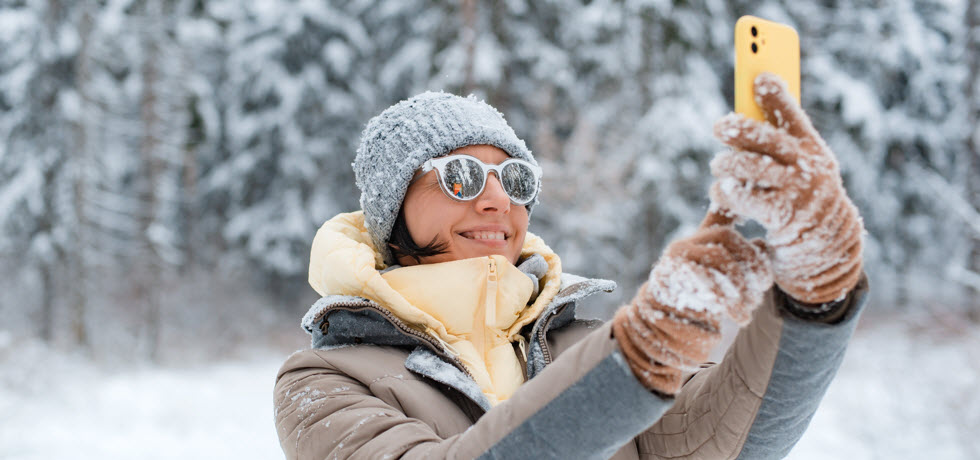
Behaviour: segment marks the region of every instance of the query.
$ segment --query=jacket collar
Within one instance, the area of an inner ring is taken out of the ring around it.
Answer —
[[[461,362],[433,337],[410,328],[390,312],[369,299],[353,296],[330,295],[319,299],[309,310],[302,320],[302,326],[312,337],[312,348],[327,349],[345,347],[364,343],[368,344],[414,348],[404,363],[407,369],[424,377],[446,384],[463,394],[485,411],[491,407],[491,403]],[[548,331],[558,329],[574,320],[577,301],[602,291],[610,292],[615,289],[616,283],[608,280],[584,278],[563,274],[560,291],[543,310],[525,337],[528,344],[526,370],[528,380],[538,374],[552,358],[545,342]]]
[[[412,334],[399,328],[399,319],[377,303],[364,297],[340,295],[327,295],[316,301],[302,318],[301,325],[306,332],[311,335],[313,348],[329,348],[364,343],[398,346],[411,346],[426,345],[425,334]],[[612,280],[586,278],[564,273],[561,277],[560,290],[542,311],[531,328],[529,336],[543,334],[568,324],[574,319],[578,301],[600,292],[612,292],[617,286]],[[429,344],[438,343],[436,337],[430,337]],[[452,355],[445,350],[439,349],[445,355]]]
[[[414,305],[382,276],[385,267],[382,256],[375,250],[367,233],[362,212],[340,214],[325,223],[317,232],[311,252],[309,279],[311,286],[322,295],[303,318],[302,325],[311,335],[313,348],[330,348],[362,343],[408,347],[416,347],[406,363],[407,369],[438,381],[440,376],[461,374],[467,378],[453,378],[451,382],[444,382],[466,395],[482,408],[487,409],[487,398],[446,340],[451,338],[444,323],[426,311]],[[511,340],[526,340],[529,344],[526,366],[527,378],[531,378],[551,360],[544,334],[573,321],[576,301],[600,291],[613,291],[615,283],[607,280],[587,279],[562,273],[560,259],[539,237],[527,232],[521,259],[537,255],[548,265],[539,283],[540,291],[534,300],[507,330],[506,335]]]
[[[383,261],[383,257],[374,247],[365,225],[362,211],[337,215],[322,225],[314,239],[311,251],[309,273],[309,284],[322,296],[338,295],[360,297],[370,300],[384,307],[411,327],[445,341],[450,338],[444,324],[432,315],[414,305],[388,283],[381,273],[387,268]],[[517,319],[506,332],[506,336],[514,341],[523,327],[534,322],[540,315],[559,291],[561,282],[561,259],[536,235],[527,232],[522,250],[522,258],[537,254],[546,261],[548,268],[541,280],[540,291],[535,300]]]

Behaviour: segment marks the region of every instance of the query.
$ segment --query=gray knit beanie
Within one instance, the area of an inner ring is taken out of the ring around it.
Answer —
[[[382,253],[387,264],[395,263],[387,244],[409,184],[415,173],[429,159],[443,156],[454,150],[465,146],[486,144],[500,148],[510,156],[537,164],[527,147],[496,109],[473,96],[462,97],[442,92],[425,92],[390,107],[370,120],[363,131],[353,166],[357,187],[361,190],[360,204],[365,216],[365,224],[376,248]],[[529,213],[536,201],[526,205]]]

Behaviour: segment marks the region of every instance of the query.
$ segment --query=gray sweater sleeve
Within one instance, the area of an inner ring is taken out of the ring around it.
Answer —
[[[864,276],[848,299],[850,304],[842,320],[834,324],[805,320],[794,316],[784,315],[783,328],[770,380],[762,401],[738,458],[743,459],[783,459],[802,436],[843,360],[846,347],[854,331],[867,298],[869,282]]]
[[[662,399],[644,388],[634,376],[611,334],[611,326],[607,323],[594,331],[566,351],[539,375],[532,379],[508,401],[487,413],[473,428],[500,423],[512,423],[520,417],[519,424],[503,429],[507,434],[497,439],[479,458],[484,459],[540,458],[569,459],[607,459],[658,419],[673,403],[673,399]],[[512,412],[527,412],[522,416],[498,420],[494,416],[506,409]]]

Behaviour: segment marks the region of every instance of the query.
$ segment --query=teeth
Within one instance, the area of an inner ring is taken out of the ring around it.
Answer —
[[[504,232],[497,232],[482,231],[478,232],[465,232],[460,235],[470,239],[478,239],[505,240],[506,238]]]

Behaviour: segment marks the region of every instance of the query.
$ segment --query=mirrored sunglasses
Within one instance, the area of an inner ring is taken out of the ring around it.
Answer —
[[[458,154],[427,160],[420,170],[423,174],[436,169],[440,187],[447,196],[459,201],[469,201],[479,196],[485,188],[488,176],[491,171],[496,174],[504,190],[514,205],[525,205],[533,201],[538,192],[542,172],[541,168],[526,161],[518,159],[509,159],[497,165],[488,165],[473,156]]]

